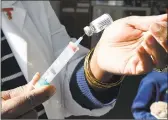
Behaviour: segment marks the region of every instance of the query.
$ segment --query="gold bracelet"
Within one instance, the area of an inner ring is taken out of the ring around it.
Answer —
[[[87,80],[90,85],[98,88],[110,88],[118,85],[122,82],[125,77],[126,76],[121,76],[120,80],[114,83],[104,83],[96,79],[92,73],[90,67],[90,63],[89,65],[91,57],[94,51],[94,49],[92,49],[88,54],[85,59],[84,65],[84,69],[85,75]]]

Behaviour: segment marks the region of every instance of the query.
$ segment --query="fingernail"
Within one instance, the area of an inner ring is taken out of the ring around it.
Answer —
[[[34,75],[40,76],[40,73],[38,72]]]
[[[152,24],[151,27],[152,31],[157,33],[158,32],[162,31],[161,30],[161,25],[160,25],[156,23],[154,24]]]
[[[34,80],[35,78],[35,77],[39,76],[40,78],[40,73],[38,71],[33,77]]]

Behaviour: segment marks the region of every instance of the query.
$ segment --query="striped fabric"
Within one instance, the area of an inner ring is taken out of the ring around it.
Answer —
[[[6,39],[4,35],[2,29],[1,32],[1,91],[3,91],[15,88],[19,86],[25,85],[27,82],[24,77],[22,72],[14,56]],[[41,105],[40,105],[36,107],[36,112],[37,110],[38,114],[39,119],[47,119],[47,117],[43,106]]]

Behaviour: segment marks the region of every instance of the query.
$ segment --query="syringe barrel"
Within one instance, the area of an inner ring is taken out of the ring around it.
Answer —
[[[38,82],[36,83],[35,87],[43,86],[44,85],[49,84],[62,69],[68,62],[79,49],[73,42],[70,42],[68,45],[58,57],[48,69],[42,76]]]

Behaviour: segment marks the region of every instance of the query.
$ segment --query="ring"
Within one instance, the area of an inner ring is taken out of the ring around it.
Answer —
[[[156,63],[154,62],[156,62],[153,56],[151,54],[150,56],[152,60],[152,62],[153,60],[155,65]]]

